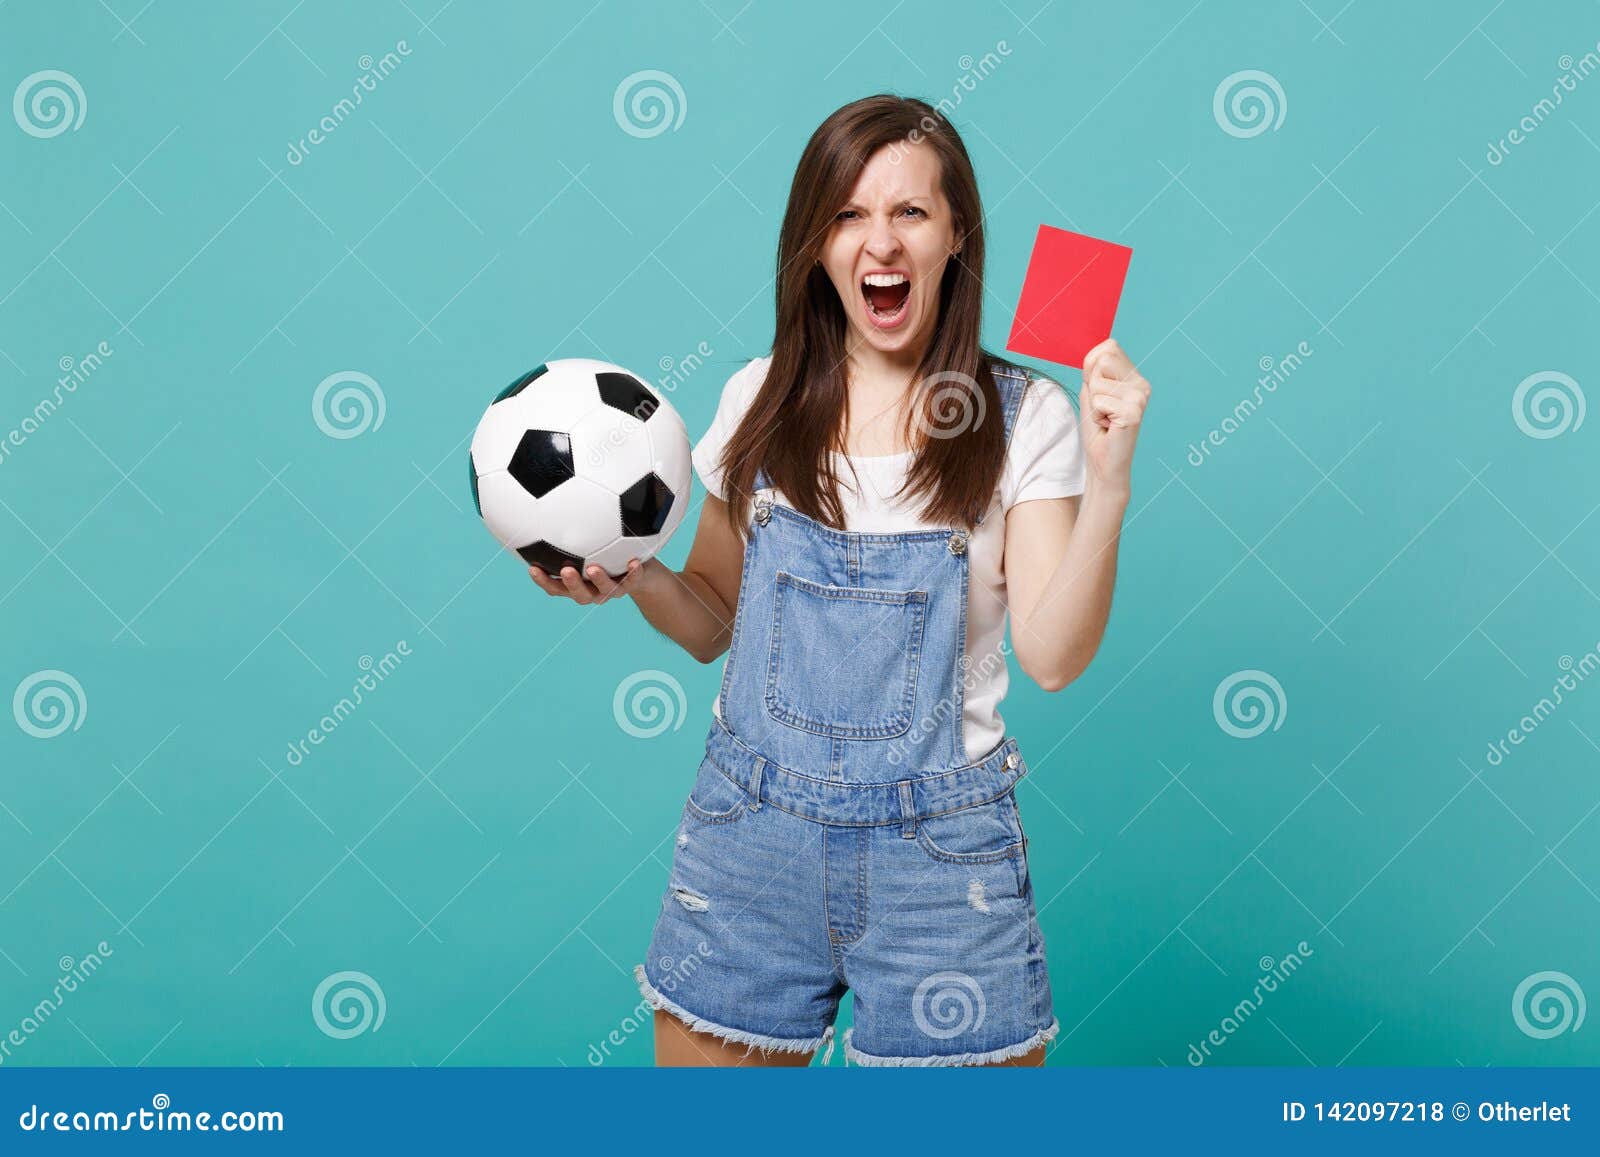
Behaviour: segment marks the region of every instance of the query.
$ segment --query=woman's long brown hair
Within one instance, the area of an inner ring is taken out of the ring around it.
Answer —
[[[974,170],[958,134],[939,110],[919,100],[877,94],[846,105],[829,116],[812,135],[797,165],[780,234],[775,285],[776,319],[772,359],[766,378],[723,451],[724,491],[734,530],[743,535],[758,467],[797,511],[837,529],[845,526],[838,476],[829,450],[845,454],[848,398],[846,359],[847,318],[834,286],[818,261],[837,214],[846,203],[869,158],[880,149],[925,141],[937,152],[960,251],[949,259],[941,283],[936,328],[918,371],[916,393],[907,409],[906,441],[915,454],[902,493],[920,497],[926,521],[970,526],[990,503],[1004,464],[1004,424],[991,356],[980,347],[984,237],[982,211]]]

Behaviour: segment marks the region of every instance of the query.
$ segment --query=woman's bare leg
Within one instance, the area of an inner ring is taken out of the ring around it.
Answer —
[[[663,1010],[655,1010],[654,1029],[656,1064],[662,1067],[804,1067],[810,1064],[813,1053],[753,1050],[689,1028],[675,1017]]]

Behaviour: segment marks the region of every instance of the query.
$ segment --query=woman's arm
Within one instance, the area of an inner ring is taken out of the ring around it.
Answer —
[[[1086,355],[1078,425],[1087,464],[1084,495],[1015,504],[1007,513],[1004,562],[1012,624],[1012,642],[1020,667],[1045,690],[1058,691],[1079,676],[1097,652],[1109,618],[1122,522],[1129,501],[1132,453],[1150,388],[1115,341],[1109,339]]]
[[[1100,645],[1108,619],[1116,574],[1118,544],[1127,497],[1089,489],[1083,496],[1023,502],[1013,506],[1007,514],[1005,557],[1013,650],[1023,671],[1048,692],[1059,691],[1085,670]]]
[[[656,629],[675,641],[702,663],[710,663],[723,654],[730,644],[743,567],[744,544],[729,523],[724,502],[708,493],[699,516],[694,542],[681,572],[675,572],[654,558],[643,565],[632,595],[640,610]]]
[[[730,643],[743,566],[743,542],[729,524],[723,501],[708,494],[699,516],[694,542],[682,572],[675,572],[655,558],[631,566],[626,576],[614,581],[597,566],[581,577],[574,567],[565,567],[559,576],[548,576],[538,567],[530,567],[530,577],[549,595],[568,597],[583,605],[602,603],[623,596],[631,596],[649,622],[702,663],[709,663],[725,652]]]

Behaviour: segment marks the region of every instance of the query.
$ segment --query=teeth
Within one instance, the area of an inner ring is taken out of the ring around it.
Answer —
[[[896,273],[875,273],[864,276],[863,283],[868,286],[887,287],[903,284],[908,280],[904,274]]]

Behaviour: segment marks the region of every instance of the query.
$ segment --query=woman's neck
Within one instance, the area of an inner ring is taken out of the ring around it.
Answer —
[[[857,342],[850,350],[846,368],[850,417],[846,440],[850,453],[863,456],[880,456],[900,452],[900,416],[921,362],[923,350],[889,353],[878,350],[863,342]]]

